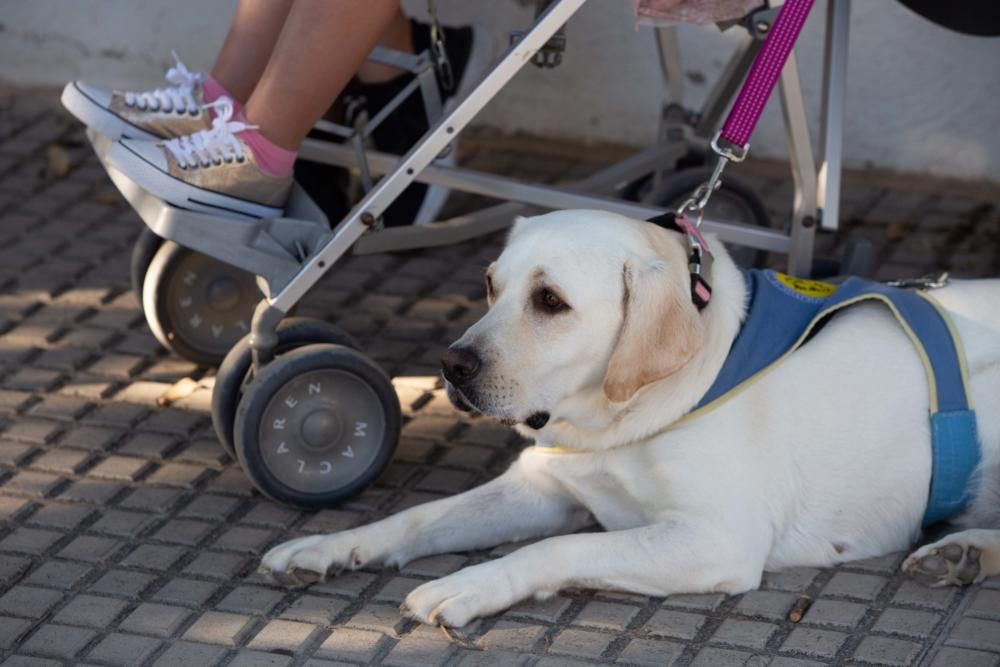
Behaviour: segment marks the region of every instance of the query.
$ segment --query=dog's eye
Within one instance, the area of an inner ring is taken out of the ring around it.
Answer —
[[[568,305],[555,292],[550,289],[542,287],[534,293],[534,301],[537,309],[547,313],[553,314],[568,309]]]

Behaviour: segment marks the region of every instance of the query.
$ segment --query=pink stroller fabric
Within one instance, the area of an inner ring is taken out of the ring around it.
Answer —
[[[762,0],[634,0],[637,20],[641,23],[659,25],[678,23],[710,24],[720,21],[732,20],[741,18],[762,4]]]

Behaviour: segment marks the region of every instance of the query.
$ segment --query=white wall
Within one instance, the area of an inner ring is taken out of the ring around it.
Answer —
[[[935,26],[890,0],[855,0],[853,6],[845,149],[847,164],[1000,181],[1000,63],[1000,40],[963,36]],[[154,84],[170,61],[170,49],[175,49],[192,68],[207,68],[225,31],[234,0],[0,0],[0,80],[17,83],[56,85],[75,77],[121,86]],[[652,31],[634,26],[630,0],[591,0],[569,26],[569,49],[562,67],[550,72],[529,67],[491,103],[477,122],[507,131],[519,131],[575,140],[646,144],[654,138],[659,104],[663,94]],[[698,105],[726,60],[737,35],[685,25],[681,32],[689,104]],[[510,0],[437,0],[443,18],[455,22],[477,20],[492,26],[498,44],[505,44],[507,33],[530,22],[532,9]],[[818,2],[797,49],[810,112],[815,119],[819,101],[820,63],[825,2]],[[754,154],[782,158],[784,151],[778,104],[773,100],[752,143]],[[413,14],[425,11],[423,0],[403,0]]]

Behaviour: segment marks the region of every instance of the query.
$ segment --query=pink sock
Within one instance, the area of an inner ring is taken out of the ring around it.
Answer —
[[[211,104],[223,96],[227,97],[232,101],[234,109],[234,116],[240,115],[243,110],[243,104],[232,95],[210,74],[205,74],[203,81],[203,93],[205,104]],[[209,108],[213,118],[217,115],[214,108]]]
[[[239,137],[251,150],[258,164],[265,173],[276,178],[285,178],[291,176],[297,155],[297,151],[290,151],[275,144],[266,138],[258,129],[248,129],[239,133]],[[237,117],[242,122],[247,122],[242,112]]]

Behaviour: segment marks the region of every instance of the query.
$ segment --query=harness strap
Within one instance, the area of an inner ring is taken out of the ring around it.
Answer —
[[[703,310],[708,304],[711,298],[712,290],[706,276],[710,273],[712,262],[712,256],[707,243],[694,223],[685,215],[673,212],[669,212],[649,219],[646,221],[662,227],[685,235],[689,267],[691,300],[699,311]]]

